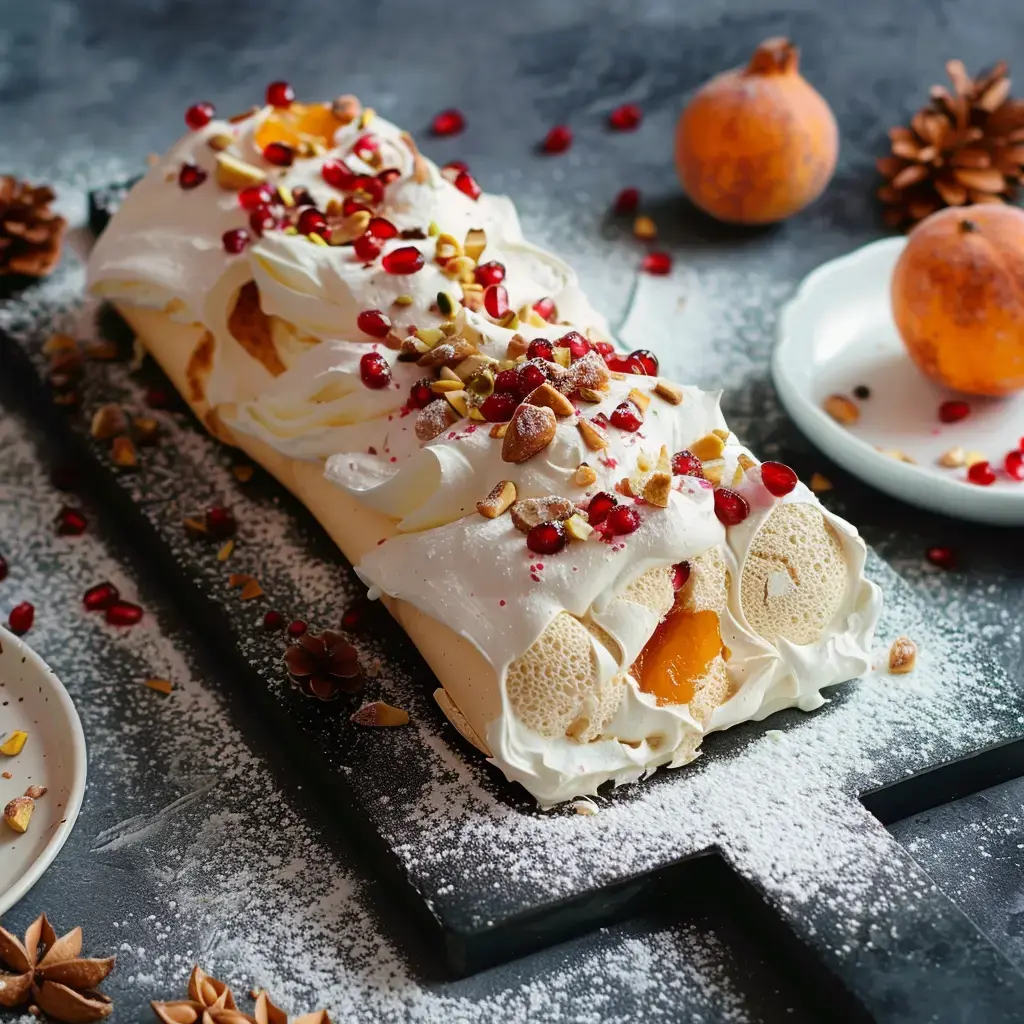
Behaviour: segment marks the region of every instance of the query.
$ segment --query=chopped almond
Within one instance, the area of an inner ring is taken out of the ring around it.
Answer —
[[[585,443],[590,450],[595,451],[599,451],[605,449],[609,446],[609,442],[601,430],[589,420],[581,417],[577,423],[577,428],[582,436]]]
[[[682,403],[684,396],[682,388],[675,384],[663,378],[659,378],[655,387],[655,393],[673,405],[678,405]]]
[[[574,482],[578,485],[584,487],[588,487],[596,481],[597,477],[596,471],[587,463],[583,462],[577,468],[574,474]]]
[[[34,811],[34,802],[31,797],[19,796],[10,801],[4,808],[4,819],[7,825],[14,831],[23,835],[27,830]]]
[[[158,678],[145,679],[145,686],[153,690],[169,696],[173,689],[172,684],[169,680]]]
[[[477,511],[486,518],[493,519],[503,514],[516,500],[516,488],[513,482],[506,480],[502,480],[497,483],[484,500],[477,503]]]
[[[826,398],[823,403],[823,409],[831,418],[842,425],[849,426],[858,422],[860,417],[860,410],[852,400],[843,395],[833,394]]]
[[[525,401],[530,405],[550,408],[558,416],[567,417],[575,414],[575,408],[568,398],[552,387],[549,383],[545,382],[528,395]]]
[[[889,654],[889,670],[891,674],[906,674],[912,672],[916,666],[917,648],[913,640],[906,636],[900,636],[892,644]]]
[[[507,431],[503,439],[502,452],[503,461],[513,463],[521,463],[528,460],[548,446],[554,438],[557,430],[557,422],[554,411],[547,407],[539,407],[523,403],[519,406],[508,425]]]
[[[138,464],[138,455],[135,446],[129,437],[121,435],[114,438],[112,448],[112,457],[115,465],[124,468],[135,468]]]
[[[653,473],[644,485],[643,494],[644,499],[651,504],[663,508],[668,506],[671,492],[672,480],[672,474],[660,470]]]
[[[966,454],[964,449],[959,446],[955,446],[944,453],[939,457],[938,462],[941,466],[948,468],[961,468],[965,466],[966,462]]]
[[[818,494],[832,490],[834,486],[830,480],[819,472],[814,472],[810,478],[809,486],[813,493]]]
[[[703,462],[715,460],[721,458],[725,445],[723,439],[713,432],[699,439],[688,446],[690,451]]]
[[[628,394],[627,398],[640,409],[641,413],[646,413],[651,401],[651,397],[649,393],[633,387]]]
[[[577,513],[565,520],[563,524],[568,535],[576,540],[585,541],[594,533],[594,529],[581,515]]]
[[[349,717],[352,722],[359,725],[371,727],[397,727],[407,725],[410,719],[407,711],[382,701],[375,701],[360,708]]]

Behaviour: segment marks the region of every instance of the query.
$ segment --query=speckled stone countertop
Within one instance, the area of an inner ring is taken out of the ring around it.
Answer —
[[[813,266],[884,234],[872,197],[874,157],[885,148],[884,131],[911,113],[954,54],[974,70],[999,58],[1024,31],[1024,8],[1004,0],[979,3],[795,2],[783,14],[756,2],[554,4],[527,2],[462,11],[408,0],[356,6],[304,0],[228,5],[146,0],[8,3],[0,27],[0,119],[4,170],[81,189],[135,174],[147,152],[164,148],[179,132],[185,105],[209,97],[223,110],[244,109],[273,77],[287,77],[304,97],[350,92],[418,134],[431,157],[468,159],[485,188],[514,197],[528,235],[566,255],[615,325],[633,304],[639,246],[605,211],[621,186],[638,186],[682,272],[680,296],[695,312],[677,348],[659,353],[685,380],[726,389],[725,410],[734,428],[764,456],[783,458],[805,476],[818,469],[836,483],[828,503],[859,526],[874,548],[969,635],[982,638],[1011,677],[1024,681],[1024,552],[1017,532],[957,523],[894,503],[832,467],[785,419],[768,379],[767,364],[778,306]],[[297,1012],[325,997],[340,1020],[627,1021],[807,1019],[794,978],[784,976],[737,922],[700,915],[682,924],[665,914],[641,919],[457,983],[442,982],[391,900],[275,745],[273,724],[257,720],[162,593],[160,582],[100,509],[88,508],[93,528],[72,544],[54,541],[49,520],[62,501],[46,472],[61,454],[36,447],[36,418],[0,383],[0,548],[12,565],[11,586],[40,608],[30,640],[73,690],[90,742],[91,779],[82,819],[54,867],[4,922],[17,930],[44,908],[61,928],[84,923],[90,953],[118,952],[121,963],[106,988],[116,997],[116,1020],[141,1020],[147,999],[180,996],[193,959],[228,969],[241,989],[267,982]],[[803,68],[837,112],[843,141],[839,172],[823,200],[785,226],[756,232],[722,229],[694,213],[680,196],[671,165],[671,130],[686,94],[709,75],[742,61],[761,37],[787,33],[803,47]],[[1017,780],[892,827],[923,866],[1017,964],[1024,964],[1024,857],[1019,845],[1024,787]],[[81,591],[99,578],[114,578],[148,608],[145,628],[114,635],[78,610]],[[452,104],[465,111],[470,128],[455,140],[430,140],[425,130],[433,113]],[[636,135],[611,135],[603,116],[623,99],[641,103],[647,117]],[[561,159],[541,158],[532,147],[560,120],[574,125],[576,145]],[[922,559],[932,543],[955,547],[962,569],[940,574]],[[185,694],[172,704],[140,685],[149,674],[172,676]]]

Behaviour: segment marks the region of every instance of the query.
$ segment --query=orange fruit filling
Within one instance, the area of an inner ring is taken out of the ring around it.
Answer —
[[[632,672],[642,691],[654,695],[659,705],[679,705],[689,703],[694,695],[696,684],[707,675],[715,658],[723,651],[719,617],[716,612],[708,610],[693,612],[676,606],[659,625],[633,665]]]
[[[292,103],[289,107],[277,109],[270,113],[254,134],[256,145],[262,150],[272,143],[282,143],[297,149],[302,142],[317,142],[328,148],[332,146],[334,134],[342,124],[332,113],[330,107],[322,104],[306,104]]]

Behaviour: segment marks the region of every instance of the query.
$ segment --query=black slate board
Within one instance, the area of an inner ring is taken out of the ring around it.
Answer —
[[[381,610],[370,608],[360,645],[367,657],[380,657],[386,693],[399,695],[424,730],[371,736],[348,725],[345,705],[328,709],[311,704],[284,683],[278,659],[283,641],[256,628],[267,603],[251,607],[224,593],[225,567],[215,560],[215,548],[186,540],[182,517],[217,501],[233,505],[241,522],[239,556],[255,557],[259,566],[233,558],[234,571],[253,571],[280,607],[300,610],[318,626],[336,626],[340,608],[359,593],[352,573],[307,513],[262,474],[242,487],[226,472],[234,456],[208,439],[183,411],[167,427],[176,443],[145,451],[142,470],[129,474],[111,469],[108,451],[88,438],[88,412],[110,400],[137,408],[142,390],[158,378],[152,367],[130,376],[123,365],[89,364],[81,390],[82,409],[57,410],[47,392],[39,333],[0,346],[0,368],[34,396],[52,429],[159,568],[246,693],[266,705],[311,781],[337,792],[339,813],[379,854],[380,870],[400,882],[422,927],[443,941],[450,972],[466,973],[650,908],[679,903],[679,913],[699,913],[700,902],[680,900],[680,893],[704,892],[706,900],[731,903],[797,964],[822,964],[827,972],[801,971],[809,998],[845,1020],[1012,1020],[1021,1004],[1024,981],[856,801],[861,792],[869,809],[887,821],[1021,772],[1024,762],[1021,697],[993,664],[987,675],[999,697],[986,728],[991,747],[980,755],[961,737],[913,749],[913,734],[896,735],[894,748],[845,780],[842,790],[793,828],[825,830],[846,830],[845,854],[855,859],[862,887],[872,893],[871,914],[853,921],[824,876],[808,898],[793,901],[785,864],[766,872],[756,832],[718,851],[695,821],[692,838],[669,848],[641,851],[612,865],[583,843],[576,852],[594,867],[585,884],[542,886],[531,876],[512,879],[511,866],[532,853],[522,831],[509,830],[507,848],[467,844],[415,817],[417,795],[436,781],[433,752],[421,738],[438,734],[473,766],[479,762],[431,705],[432,678],[412,647]],[[685,773],[661,774],[643,789],[670,801],[726,768],[769,728],[788,731],[807,720],[789,711],[757,726],[745,726],[708,740],[704,761]],[[541,856],[550,817],[535,813],[526,797],[485,768],[467,767],[465,803],[452,812],[472,815],[474,800],[533,823]],[[273,553],[297,550],[318,569],[312,593]],[[875,558],[870,569],[888,591],[902,584]],[[643,798],[635,786],[606,801],[625,809]],[[838,689],[827,714],[834,714],[852,694],[851,684]],[[103,318],[106,334],[127,341],[116,319]],[[266,550],[266,528],[283,534]],[[106,201],[93,205],[99,219]]]

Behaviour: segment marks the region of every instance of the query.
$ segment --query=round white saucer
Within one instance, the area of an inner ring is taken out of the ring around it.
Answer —
[[[30,889],[58,854],[71,831],[79,813],[85,789],[87,767],[85,739],[77,712],[67,691],[45,663],[20,639],[0,626],[0,744],[13,731],[20,730],[29,734],[23,750],[15,756],[0,755],[0,812],[12,798],[23,795],[29,786],[46,787],[46,793],[38,799],[26,833],[17,834],[0,818],[0,915],[8,909]],[[10,773],[11,779],[4,779],[1,773]]]
[[[781,312],[772,368],[775,384],[783,405],[798,425],[819,448],[847,470],[889,494],[916,505],[964,519],[1006,525],[1024,525],[1024,482],[1014,480],[1002,468],[1006,453],[1024,443],[1024,393],[1000,401],[960,395],[931,383],[914,367],[900,340],[890,310],[890,281],[894,265],[906,242],[902,237],[875,242],[813,270]],[[966,468],[943,468],[938,458],[955,446],[982,453],[997,472],[997,482],[987,487],[967,482]],[[834,393],[851,397],[861,412],[857,424],[847,427],[836,422],[822,409],[823,400]],[[960,398],[970,403],[971,415],[955,424],[942,424],[937,413],[941,402]],[[852,394],[857,386],[867,386],[871,397],[857,401]],[[913,465],[878,450],[901,452],[915,460]]]

